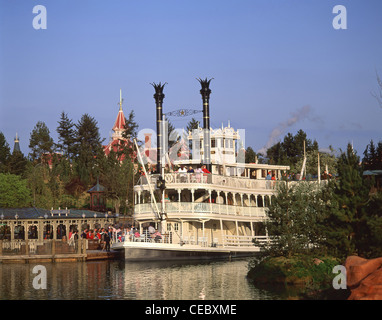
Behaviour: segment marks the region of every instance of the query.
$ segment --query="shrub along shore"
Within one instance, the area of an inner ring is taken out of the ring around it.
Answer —
[[[333,279],[337,275],[333,273],[333,268],[337,265],[343,264],[339,259],[331,256],[316,257],[312,255],[300,254],[289,258],[281,256],[275,257],[268,256],[260,261],[254,260],[250,263],[247,278],[251,281],[258,287],[271,290],[277,288],[279,292],[281,287],[287,299],[346,299],[349,294],[348,290],[335,290],[333,287]]]

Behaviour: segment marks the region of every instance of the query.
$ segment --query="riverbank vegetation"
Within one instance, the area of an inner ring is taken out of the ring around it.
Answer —
[[[105,152],[107,143],[101,138],[97,121],[90,114],[83,114],[76,124],[64,111],[60,114],[56,130],[58,137],[56,142],[51,136],[51,131],[43,121],[38,121],[30,134],[29,143],[29,152],[23,153],[19,144],[14,146],[13,151],[5,138],[4,134],[0,131],[0,207],[35,207],[47,209],[56,208],[66,208],[88,209],[90,205],[90,195],[86,192],[98,182],[104,187],[106,199],[106,210],[125,215],[131,215],[133,210],[133,187],[138,181],[142,172],[132,140],[138,138],[138,126],[133,109],[125,119],[125,125],[118,140]],[[199,123],[193,118],[188,125],[189,129],[197,127]],[[168,130],[168,135],[175,131],[174,127],[169,121]],[[142,143],[138,140],[138,146]]]
[[[367,170],[382,170],[382,144],[378,143],[378,150],[374,149],[372,141],[365,150],[363,162],[349,144],[336,160],[336,175],[333,179],[325,180],[320,184],[304,182],[296,183],[288,182],[279,186],[270,204],[268,214],[269,220],[265,223],[265,227],[272,240],[267,243],[257,243],[262,249],[261,255],[252,261],[249,268],[248,277],[259,283],[263,282],[272,283],[302,283],[308,287],[316,288],[328,286],[336,274],[331,273],[335,264],[342,264],[348,255],[357,255],[367,258],[374,258],[382,256],[382,195],[379,183],[373,176],[362,174]]]
[[[29,141],[29,154],[25,155],[21,152],[20,148],[15,146],[13,153],[2,132],[0,133],[0,207],[28,207],[32,206],[46,209],[55,208],[89,208],[89,195],[87,191],[99,181],[105,189],[107,201],[107,209],[118,213],[127,214],[132,213],[133,197],[133,186],[139,178],[136,159],[132,156],[133,152],[131,144],[126,142],[132,137],[136,137],[138,126],[134,119],[134,114],[132,110],[127,119],[123,137],[118,145],[106,156],[104,151],[103,140],[100,136],[97,120],[85,113],[76,124],[65,112],[61,113],[56,130],[58,134],[58,139],[56,143],[52,138],[49,129],[44,122],[39,121],[32,130]]]

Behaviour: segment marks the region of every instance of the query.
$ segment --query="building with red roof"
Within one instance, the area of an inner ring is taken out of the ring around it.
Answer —
[[[108,144],[103,146],[104,153],[108,156],[111,152],[112,150],[116,153],[118,153],[123,148],[126,143],[128,143],[128,140],[122,136],[123,133],[125,129],[126,120],[122,107],[122,101],[123,103],[122,94],[120,90],[120,92],[119,111],[115,122],[113,127],[112,128],[112,132],[113,130],[112,136]],[[119,159],[121,161],[123,161],[125,155],[121,155]]]

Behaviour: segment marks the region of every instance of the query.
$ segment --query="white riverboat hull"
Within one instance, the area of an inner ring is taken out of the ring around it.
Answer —
[[[257,252],[259,252],[259,248],[254,246],[252,247],[203,247],[195,245],[182,245],[176,244],[133,242],[127,242],[114,245],[113,248],[115,250],[119,249],[124,250],[124,257],[125,261],[157,261],[180,260],[202,260],[227,259],[252,256]]]

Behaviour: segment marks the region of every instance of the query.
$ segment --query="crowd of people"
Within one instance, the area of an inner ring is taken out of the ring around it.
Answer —
[[[176,173],[200,173],[211,174],[211,173],[206,167],[206,165],[198,165],[194,170],[193,166],[188,166],[188,167],[182,164],[179,166],[173,166],[171,171],[167,163],[164,169],[165,173],[175,172]],[[149,164],[146,170],[147,174],[156,174],[160,173],[157,170],[155,165],[153,165]],[[139,171],[140,175],[145,175],[142,165]]]
[[[84,229],[80,235],[79,235],[77,230],[69,232],[69,243],[74,245],[75,241],[80,238],[90,240],[98,240],[101,245],[99,250],[110,252],[110,246],[112,243],[128,241],[149,241],[160,242],[163,237],[161,233],[151,225],[143,230],[141,235],[139,231],[135,226],[131,225],[124,227],[114,226],[110,225],[110,226],[102,228],[88,229]]]

